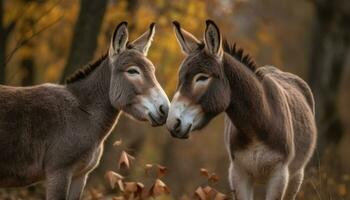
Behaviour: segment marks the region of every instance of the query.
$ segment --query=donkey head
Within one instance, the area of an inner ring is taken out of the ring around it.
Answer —
[[[130,116],[138,120],[145,121],[147,120],[151,122],[152,126],[157,126],[165,123],[169,108],[169,101],[165,93],[156,79],[155,74],[155,68],[151,62],[151,61],[146,58],[148,50],[154,37],[155,29],[155,24],[152,23],[148,31],[132,42],[128,42],[128,36],[127,23],[123,22],[118,25],[113,34],[109,51],[109,64],[111,68],[111,77],[109,93],[110,101],[115,108],[121,110]]]
[[[169,114],[167,121],[167,127],[173,137],[182,138],[188,138],[191,131],[199,129],[205,126],[213,117],[226,110],[230,102],[230,90],[227,78],[225,76],[222,62],[223,56],[222,39],[218,28],[213,21],[206,20],[206,28],[204,36],[204,42],[196,39],[193,35],[181,28],[178,22],[173,22],[176,36],[182,50],[186,57],[181,66],[179,72],[179,76],[178,87],[171,103]]]

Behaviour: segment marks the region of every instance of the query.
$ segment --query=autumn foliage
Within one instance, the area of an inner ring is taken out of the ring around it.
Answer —
[[[152,184],[147,186],[141,182],[129,180],[122,175],[117,172],[113,171],[106,171],[105,177],[111,189],[115,190],[117,194],[112,198],[115,200],[138,200],[142,199],[155,198],[168,195],[172,192],[167,185],[162,179],[168,173],[170,173],[166,167],[159,164],[145,164],[142,166],[144,169],[144,176],[150,176],[153,180]],[[215,183],[216,183],[220,180],[215,173],[210,173],[206,168],[201,168],[199,171],[199,175],[203,177],[207,180],[207,184],[198,187],[190,197],[185,194],[181,199],[215,200],[224,200],[228,199],[226,195],[217,191],[214,187]],[[119,158],[118,165],[119,169],[124,169],[128,170],[133,167],[141,167],[139,166],[133,166],[141,163],[137,163],[135,157],[132,156],[125,151],[122,151]],[[95,191],[90,191],[92,199],[99,199],[103,197],[103,194],[97,195]],[[120,147],[122,143],[121,140],[117,140],[113,146]]]

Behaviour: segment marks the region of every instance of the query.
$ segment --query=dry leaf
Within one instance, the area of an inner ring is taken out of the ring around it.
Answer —
[[[133,193],[137,192],[138,188],[138,187],[136,182],[125,182],[124,185],[124,192],[127,193]]]
[[[168,169],[167,168],[163,166],[158,164],[157,166],[158,172],[158,178],[161,177],[162,177],[167,173]]]
[[[215,183],[219,181],[219,179],[217,175],[213,173],[214,174],[210,175],[210,177],[208,179],[210,182]]]
[[[145,174],[148,175],[153,166],[152,164],[146,164],[145,167]]]
[[[166,184],[159,179],[156,179],[155,183],[153,185],[150,189],[149,192],[149,196],[157,197],[158,196],[165,194],[169,194],[170,192],[170,190]]]
[[[217,193],[214,200],[228,200],[227,196],[219,192],[217,192]]]
[[[214,199],[215,195],[216,197],[217,191],[215,189],[209,186],[207,186],[203,188],[203,192],[204,191],[206,195],[206,199]]]
[[[205,193],[208,194],[212,191],[214,191],[212,190],[214,189],[209,186],[204,187],[206,188],[202,188]]]
[[[119,189],[124,192],[125,188],[124,190],[124,184],[122,180],[119,180],[118,183]]]
[[[203,168],[201,168],[200,171],[200,175],[208,178],[209,177],[209,173],[207,169]]]
[[[122,151],[119,161],[119,168],[125,168],[129,169],[130,167],[131,161],[135,159],[135,158],[127,153],[128,152]]]
[[[91,198],[93,200],[100,200],[102,197],[103,196],[102,193],[101,194],[98,190],[91,188],[93,189],[89,189],[89,194],[90,192]]]
[[[116,140],[113,144],[113,146],[120,146],[122,144],[122,140]]]
[[[195,198],[201,200],[206,200],[206,196],[207,196],[202,187],[198,187],[195,192]]]
[[[112,171],[108,171],[105,175],[105,177],[108,181],[110,185],[111,188],[114,189],[117,182],[118,183],[120,181],[121,181],[125,178],[119,174]]]

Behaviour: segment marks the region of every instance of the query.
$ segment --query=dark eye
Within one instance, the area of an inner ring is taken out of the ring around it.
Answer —
[[[200,75],[196,80],[196,82],[206,81],[209,77],[204,75]]]
[[[138,70],[134,69],[129,69],[128,68],[127,73],[132,74],[140,74]]]

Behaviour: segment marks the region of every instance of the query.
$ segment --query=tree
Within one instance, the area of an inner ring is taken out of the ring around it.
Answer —
[[[6,46],[8,37],[10,33],[11,33],[15,26],[15,21],[13,21],[9,24],[6,27],[4,24],[4,19],[3,21],[4,15],[4,4],[3,0],[0,0],[0,84],[4,84],[5,83],[6,75],[5,68],[6,70]]]
[[[337,100],[339,96],[339,88],[346,63],[346,59],[349,52],[350,42],[350,2],[346,0],[315,0],[313,2],[315,6],[315,20],[313,36],[310,68],[309,75],[309,82],[314,93],[316,101],[316,113],[319,135],[319,145],[320,149],[324,149],[325,145],[329,142],[337,143],[342,136],[343,130],[337,106]]]
[[[98,36],[102,23],[107,4],[107,0],[80,0],[80,7],[79,16],[75,28],[72,40],[69,56],[65,66],[63,74],[61,78],[62,83],[68,75],[72,73],[80,67],[89,62],[93,55],[97,46],[97,40]]]

